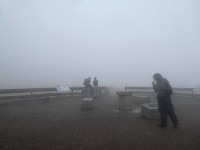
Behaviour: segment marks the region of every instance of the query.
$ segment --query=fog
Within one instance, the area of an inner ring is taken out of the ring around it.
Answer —
[[[52,87],[58,85],[81,86],[85,77],[97,77],[100,85],[121,87],[128,86],[151,86],[152,75],[158,72],[168,79],[173,87],[194,87],[200,83],[200,72],[199,68],[200,62],[200,1],[196,0],[155,0],[151,1],[145,0],[98,0],[100,1],[89,0],[0,0],[0,88]]]

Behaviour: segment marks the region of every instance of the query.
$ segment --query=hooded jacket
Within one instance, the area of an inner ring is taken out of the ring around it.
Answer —
[[[156,92],[158,97],[167,97],[171,95],[172,95],[173,90],[167,79],[163,78],[158,81],[156,81],[156,83],[153,87],[154,91]]]

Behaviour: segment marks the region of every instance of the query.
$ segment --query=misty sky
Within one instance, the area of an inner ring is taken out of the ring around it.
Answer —
[[[0,0],[0,88],[46,87],[60,85],[67,85],[71,86],[82,85],[84,78],[96,76],[99,80],[100,85],[124,87],[125,86],[151,86],[152,76],[154,73],[158,72],[168,79],[173,87],[194,87],[200,84],[200,0],[161,0],[95,0]]]

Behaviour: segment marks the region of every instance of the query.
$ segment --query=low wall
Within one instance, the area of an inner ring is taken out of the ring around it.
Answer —
[[[67,93],[57,93],[57,92],[56,88],[34,88],[16,89],[0,89],[0,100],[18,99],[32,99],[42,97],[59,96],[59,95],[72,96],[82,96],[82,89],[83,91],[84,87],[70,87],[71,92]],[[99,89],[101,95],[108,95],[109,93],[109,89],[105,86],[100,86]]]

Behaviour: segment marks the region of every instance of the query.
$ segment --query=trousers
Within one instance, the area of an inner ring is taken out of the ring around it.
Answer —
[[[171,119],[174,126],[177,126],[178,124],[177,116],[176,116],[173,105],[171,99],[171,97],[170,96],[162,97],[157,96],[158,102],[158,107],[160,115],[161,125],[165,125],[163,126],[167,125],[167,117],[168,115]]]

